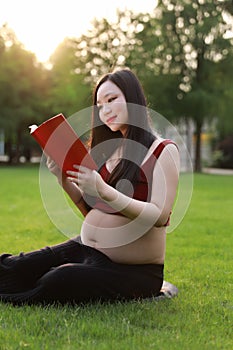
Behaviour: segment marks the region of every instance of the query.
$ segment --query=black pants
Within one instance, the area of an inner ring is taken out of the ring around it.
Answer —
[[[64,243],[28,253],[15,256],[8,254],[4,254],[0,256],[0,300],[6,302],[11,302],[15,304],[29,303],[30,304],[43,303],[47,304],[56,302],[63,303],[82,303],[94,301],[105,301],[126,300],[149,297],[158,295],[163,282],[163,265],[148,264],[138,265],[119,264],[112,261],[104,254],[95,249],[82,244],[79,240],[69,240]]]

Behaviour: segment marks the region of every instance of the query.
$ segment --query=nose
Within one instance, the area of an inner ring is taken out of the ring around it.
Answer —
[[[111,110],[110,106],[107,102],[105,105],[104,103],[102,109],[104,114],[108,114]]]

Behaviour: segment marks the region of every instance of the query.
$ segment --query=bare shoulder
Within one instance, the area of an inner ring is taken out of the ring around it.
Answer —
[[[178,148],[175,143],[168,143],[164,148],[158,160],[158,164],[163,168],[163,171],[168,174],[171,173],[171,174],[175,172],[175,173],[179,174],[180,168],[180,156]]]
[[[173,161],[178,161],[180,157],[179,152],[178,146],[175,143],[171,142],[172,143],[168,143],[164,148],[161,154],[161,158],[171,158],[175,160]]]

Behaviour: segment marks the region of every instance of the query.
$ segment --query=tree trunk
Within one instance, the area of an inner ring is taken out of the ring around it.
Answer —
[[[15,162],[17,164],[19,164],[20,154],[21,142],[22,136],[21,138],[22,134],[21,128],[20,125],[17,129],[16,142],[16,147]]]
[[[192,165],[190,168],[190,161],[189,157],[192,158],[192,145],[193,135],[192,120],[189,118],[185,118],[186,132],[186,145],[189,156],[187,154],[186,159],[186,171],[192,171]]]
[[[5,154],[7,154],[9,158],[8,159],[8,163],[10,166],[13,162],[14,153],[13,149],[13,145],[12,138],[10,137],[8,137],[8,139],[5,143]]]
[[[196,124],[196,136],[195,153],[195,162],[194,171],[196,172],[200,172],[202,171],[201,146],[201,141],[202,127],[202,123],[199,121],[197,121]]]

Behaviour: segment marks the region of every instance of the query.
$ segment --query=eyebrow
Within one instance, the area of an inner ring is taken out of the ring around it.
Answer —
[[[104,98],[108,97],[108,96],[113,94],[117,94],[117,92],[111,91],[107,93],[102,97]],[[99,104],[100,103],[98,99],[96,103]]]

